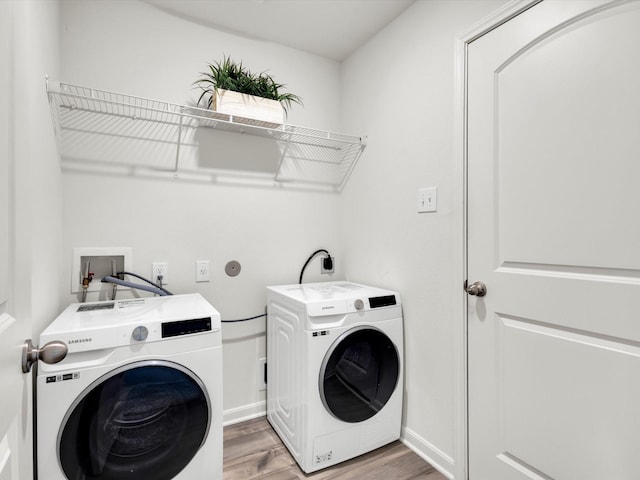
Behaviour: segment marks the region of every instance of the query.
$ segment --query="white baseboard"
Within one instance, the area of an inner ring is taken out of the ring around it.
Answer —
[[[266,401],[262,401],[223,411],[223,425],[225,426],[234,424],[260,417],[266,415]]]
[[[402,429],[400,441],[435,468],[446,477],[449,479],[454,479],[453,473],[454,469],[454,464],[453,459],[408,428],[404,427]]]

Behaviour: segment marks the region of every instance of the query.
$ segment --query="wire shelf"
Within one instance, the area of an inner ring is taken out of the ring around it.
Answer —
[[[202,176],[208,181],[224,178],[236,177],[237,182],[243,183],[243,179],[274,186],[291,186],[341,192],[367,143],[364,137],[343,134],[284,124],[278,125],[203,109],[68,84],[47,81],[47,90],[61,163],[65,166],[82,166],[87,169],[125,172],[129,174],[140,172],[170,172],[175,178],[184,174],[190,178]]]

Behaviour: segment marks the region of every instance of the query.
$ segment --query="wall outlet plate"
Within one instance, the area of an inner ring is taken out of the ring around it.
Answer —
[[[196,263],[196,282],[210,282],[210,265],[209,260],[197,260]]]
[[[168,284],[168,262],[152,262],[152,282],[159,284],[161,283],[163,286]],[[162,279],[161,281],[157,278],[162,275]]]
[[[331,268],[327,268],[325,264],[325,260],[327,257],[325,256],[323,257],[322,257],[320,262],[321,268],[320,272],[322,273],[320,274],[330,274],[334,273],[335,270],[336,258],[332,256],[331,259],[332,259],[332,263]]]

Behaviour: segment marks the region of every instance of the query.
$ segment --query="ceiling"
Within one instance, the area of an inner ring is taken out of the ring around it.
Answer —
[[[315,54],[338,61],[342,61],[410,6],[416,0],[142,0],[171,14],[212,28],[263,41],[269,41]]]

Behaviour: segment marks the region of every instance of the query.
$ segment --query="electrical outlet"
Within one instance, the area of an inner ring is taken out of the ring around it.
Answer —
[[[267,386],[267,365],[266,358],[259,358],[257,366],[257,387],[258,391],[262,391],[266,390]]]
[[[159,283],[161,282],[163,286],[168,284],[168,262],[152,262],[152,281],[155,283]],[[159,280],[158,276],[162,276],[162,280]]]
[[[208,260],[197,260],[196,263],[196,282],[210,282],[210,266]]]
[[[331,262],[330,260],[331,265],[327,265],[328,261],[328,256],[327,258],[326,256],[321,258],[320,264],[321,266],[321,271],[320,269],[321,274],[330,274],[334,273],[335,269],[336,258],[335,257],[331,257]]]

